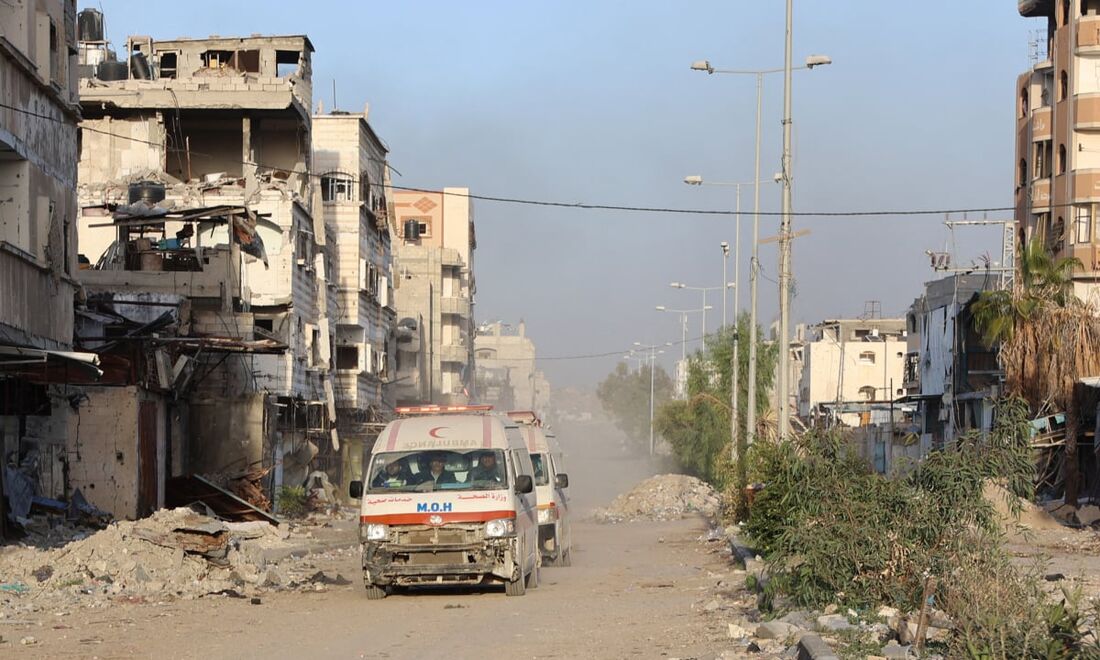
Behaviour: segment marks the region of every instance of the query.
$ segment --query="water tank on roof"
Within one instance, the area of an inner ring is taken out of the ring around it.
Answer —
[[[409,219],[404,222],[404,240],[419,240],[420,236],[420,224],[418,220],[414,219]]]
[[[96,69],[96,73],[98,78],[103,81],[113,81],[126,80],[128,77],[128,68],[127,63],[116,61],[104,61],[99,64]]]
[[[77,23],[78,41],[104,41],[103,14],[96,9],[88,8],[79,12],[77,16]]]
[[[153,181],[139,181],[130,184],[128,188],[128,193],[129,203],[133,204],[138,201],[143,201],[151,205],[155,205],[159,202],[164,200],[166,195],[166,189],[165,184]]]

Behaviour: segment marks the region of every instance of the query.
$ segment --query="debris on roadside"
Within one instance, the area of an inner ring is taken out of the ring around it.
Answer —
[[[606,508],[597,510],[592,514],[595,521],[603,523],[616,523],[643,520],[668,521],[700,514],[708,518],[716,516],[720,510],[721,500],[717,492],[705,482],[694,477],[678,474],[665,474],[652,477],[641,482],[630,491],[620,495]]]
[[[300,549],[312,539],[310,531],[292,531],[287,524],[277,527],[264,521],[226,522],[194,512],[191,508],[163,509],[139,521],[122,521],[58,547],[10,546],[0,549],[0,611],[5,611],[4,601],[18,609],[75,605],[98,606],[112,600],[137,603],[199,598],[214,595],[253,599],[265,590],[302,589],[313,590],[352,583],[341,575],[320,569],[311,559],[300,559]]]

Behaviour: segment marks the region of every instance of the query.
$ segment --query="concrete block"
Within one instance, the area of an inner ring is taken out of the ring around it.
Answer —
[[[756,628],[755,635],[758,639],[770,639],[785,640],[801,631],[798,626],[778,620],[764,622]]]
[[[825,641],[817,635],[812,633],[807,633],[801,637],[798,643],[798,660],[840,660],[839,657]]]
[[[909,657],[909,646],[902,646],[893,641],[882,648],[881,656],[889,660],[904,660]]]
[[[837,614],[827,614],[818,617],[816,621],[818,629],[825,631],[834,632],[848,630],[853,627],[849,622],[845,615]]]

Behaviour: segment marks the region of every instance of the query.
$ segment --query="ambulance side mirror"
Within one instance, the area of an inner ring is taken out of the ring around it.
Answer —
[[[516,477],[515,490],[516,494],[530,494],[533,490],[533,481],[531,475],[519,475]]]
[[[352,499],[358,499],[362,497],[363,491],[363,481],[351,481],[349,485],[349,494]]]
[[[556,487],[560,489],[564,489],[568,488],[569,484],[569,479],[567,474],[558,474],[555,481]]]

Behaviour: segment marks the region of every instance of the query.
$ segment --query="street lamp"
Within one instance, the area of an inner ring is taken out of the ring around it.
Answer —
[[[705,306],[701,308],[693,309],[672,309],[662,305],[655,306],[656,311],[681,314],[682,336],[681,346],[682,350],[682,360],[686,360],[687,330],[687,315],[693,313],[703,313],[713,308],[710,306]]]
[[[784,67],[779,69],[746,70],[715,68],[706,59],[692,62],[691,69],[712,74],[751,75],[756,77],[756,126],[754,180],[754,210],[752,252],[750,267],[750,311],[748,384],[746,426],[750,443],[755,435],[757,348],[757,287],[759,264],[758,251],[760,199],[760,161],[762,96],[764,76],[775,73],[784,72],[786,81],[792,69],[808,69],[831,64],[831,58],[825,55],[812,55],[806,58],[804,66],[790,67],[790,0],[788,0],[788,39]],[[789,137],[789,114],[785,110],[784,117],[785,145]],[[789,182],[789,158],[784,159],[785,191]],[[789,201],[786,192],[783,199]],[[781,292],[781,298],[787,295]],[[789,219],[789,212],[784,216]]]
[[[655,361],[656,355],[665,353],[663,350],[657,350],[660,345],[644,345],[638,341],[633,344],[640,349],[648,351],[648,356],[650,371],[649,430],[649,453],[651,457],[654,455],[655,446],[654,439],[654,388]]]
[[[689,286],[681,282],[671,282],[670,287],[678,289],[688,290],[701,291],[703,295],[702,302],[703,306],[698,311],[702,311],[703,333],[704,342],[707,334],[707,318],[706,311],[713,308],[706,303],[707,291],[713,291],[724,290],[728,288],[733,288],[733,283],[727,282],[720,286],[702,287]]]

